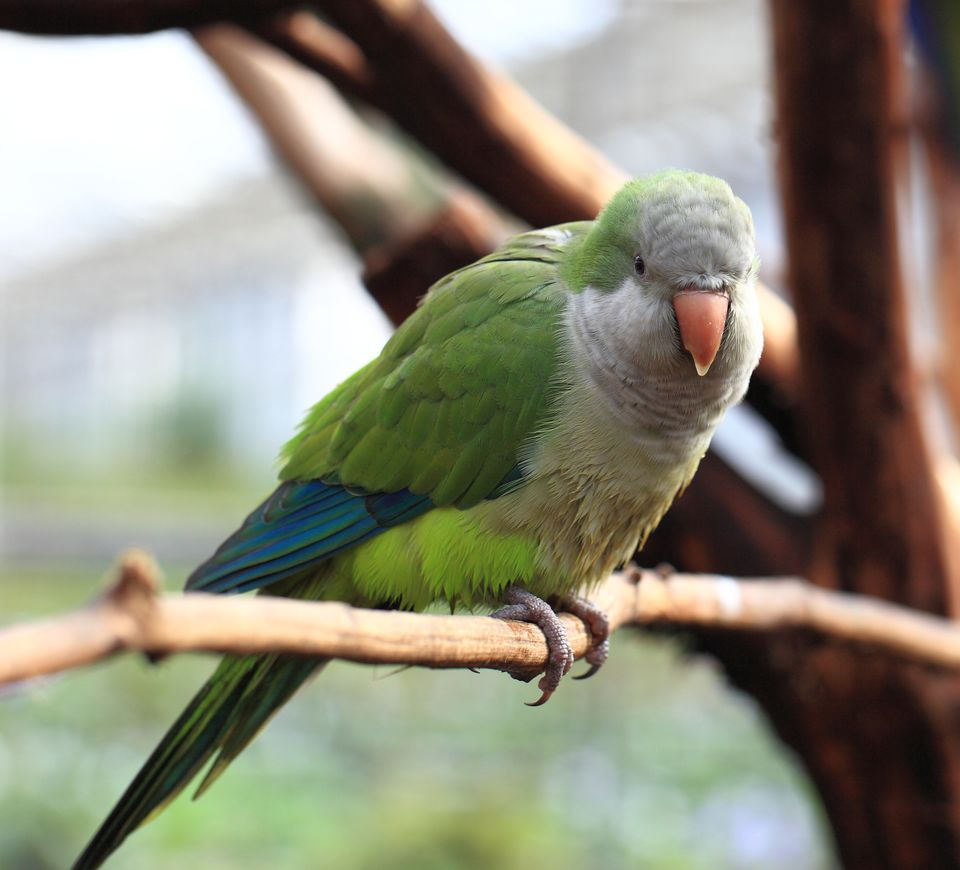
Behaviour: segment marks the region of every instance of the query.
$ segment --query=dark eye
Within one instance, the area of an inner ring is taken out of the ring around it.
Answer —
[[[645,273],[645,264],[643,259],[640,255],[635,256],[634,264],[636,273],[640,276],[643,276]]]

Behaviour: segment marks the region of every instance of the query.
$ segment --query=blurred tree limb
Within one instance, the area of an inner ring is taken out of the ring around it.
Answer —
[[[170,27],[192,28],[223,20],[245,24],[327,78],[344,93],[367,102],[383,111],[456,171],[534,227],[593,217],[628,177],[580,137],[539,106],[508,78],[491,70],[466,53],[421,0],[352,0],[348,3],[326,1],[314,4],[341,29],[335,29],[287,0],[127,0],[0,0],[0,29],[55,35],[142,33]],[[761,294],[767,344],[759,375],[776,382],[776,390],[792,397],[796,390],[797,359],[794,320],[789,306],[763,286]],[[462,209],[470,213],[467,237],[503,235],[501,228],[481,227],[475,202],[459,192],[452,220],[459,225]],[[224,69],[245,99],[251,93]],[[206,49],[216,37],[201,36],[201,44]]]
[[[257,26],[258,33],[328,79],[343,92],[381,110],[457,172],[533,227],[592,218],[629,177],[533,100],[509,79],[482,64],[463,49],[422,2],[387,3],[382,0],[360,0],[349,4],[322,2],[317,4],[341,29],[335,29],[307,11],[281,14]],[[796,393],[797,361],[794,318],[790,307],[766,287],[761,288],[766,344],[760,375],[771,378],[788,396]]]
[[[115,582],[91,605],[67,615],[0,629],[0,681],[3,685],[92,663],[121,651],[139,651],[155,656],[191,651],[237,654],[279,652],[337,658],[367,663],[406,664],[434,667],[475,667],[536,673],[546,664],[547,648],[541,631],[531,625],[476,616],[449,616],[354,608],[338,602],[306,602],[266,596],[229,597],[200,594],[161,596],[156,565],[142,552],[130,552],[122,559]],[[670,575],[631,568],[611,576],[590,598],[608,614],[612,629],[630,624],[666,624],[683,627],[769,632],[790,629],[807,629],[834,639],[865,644],[899,657],[943,668],[960,669],[960,625],[870,598],[822,590],[798,578],[738,580],[708,575]],[[586,653],[590,637],[581,620],[567,614],[562,617],[577,659]]]
[[[372,129],[325,80],[249,32],[229,24],[197,29],[193,36],[258,119],[276,149],[311,194],[340,225],[355,251],[364,260],[364,284],[394,323],[403,322],[435,279],[487,254],[509,234],[502,218],[476,194],[437,173],[413,152]]]
[[[50,35],[95,35],[140,34],[171,28],[187,28],[222,20],[246,20],[303,4],[286,0],[0,0],[0,28],[27,33]]]

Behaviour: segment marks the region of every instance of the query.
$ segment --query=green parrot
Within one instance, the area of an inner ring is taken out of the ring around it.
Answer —
[[[758,267],[751,213],[725,182],[707,175],[670,170],[626,183],[594,221],[571,223],[517,235],[490,255],[439,280],[376,357],[314,406],[284,451],[280,485],[188,580],[186,589],[223,594],[259,590],[300,599],[345,601],[357,606],[420,610],[438,601],[464,609],[505,605],[492,615],[536,623],[546,636],[550,660],[540,683],[543,703],[573,663],[565,632],[548,600],[584,617],[595,642],[587,657],[591,674],[606,658],[607,625],[603,615],[573,595],[631,558],[693,475],[725,410],[742,398],[762,350],[762,331],[755,285]],[[95,868],[136,828],[163,808],[214,758],[196,794],[204,792],[305,680],[325,665],[323,660],[271,654],[226,658],[168,732],[77,861],[76,868]]]

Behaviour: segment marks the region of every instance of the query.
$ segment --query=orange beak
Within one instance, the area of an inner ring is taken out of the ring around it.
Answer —
[[[714,361],[722,339],[729,305],[729,298],[720,292],[701,290],[694,287],[689,287],[678,292],[673,298],[673,305],[678,323],[683,347],[692,355],[699,376],[705,376]]]

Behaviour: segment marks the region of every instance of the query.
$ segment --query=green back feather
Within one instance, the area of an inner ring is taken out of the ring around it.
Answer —
[[[385,346],[380,356],[323,399],[308,414],[299,434],[285,447],[282,479],[323,479],[376,492],[406,489],[428,496],[439,506],[472,507],[490,494],[516,464],[523,444],[545,421],[557,358],[557,339],[567,291],[557,272],[564,246],[585,231],[586,223],[519,235],[495,253],[442,279]]]

